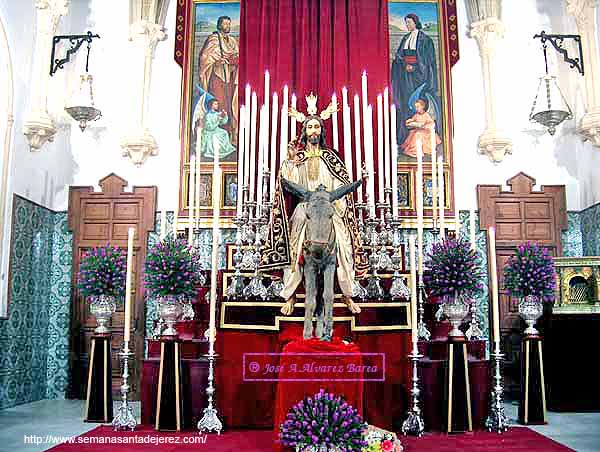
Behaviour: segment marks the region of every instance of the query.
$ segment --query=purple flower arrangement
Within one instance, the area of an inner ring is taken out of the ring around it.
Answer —
[[[358,412],[342,398],[326,392],[322,389],[312,397],[308,397],[298,403],[288,412],[286,420],[280,426],[280,440],[282,444],[302,450],[319,450],[322,445],[329,449],[349,452],[354,451],[360,451],[369,444],[363,439],[363,434],[367,427]]]
[[[424,273],[424,282],[427,288],[433,295],[440,296],[457,294],[468,297],[477,296],[483,289],[482,281],[483,273],[481,267],[481,260],[475,251],[471,249],[470,243],[463,239],[448,238],[434,244],[432,250],[426,257],[425,266],[430,270]]]
[[[77,278],[77,287],[80,294],[84,297],[98,296],[103,295],[118,298],[124,295],[125,290],[126,268],[126,252],[120,248],[107,245],[101,247],[93,248],[84,254],[80,263],[80,268]]]
[[[145,286],[151,297],[160,297],[170,295],[192,298],[196,297],[196,287],[200,277],[201,266],[200,257],[188,244],[188,242],[184,239],[167,236],[163,241],[159,242],[151,248],[146,258],[145,267]]]
[[[511,256],[504,267],[504,286],[510,296],[521,298],[531,295],[537,297],[541,300],[550,301],[554,300],[554,291],[556,286],[555,271],[553,259],[547,248],[540,247],[537,243],[528,242],[519,246],[514,255]]]

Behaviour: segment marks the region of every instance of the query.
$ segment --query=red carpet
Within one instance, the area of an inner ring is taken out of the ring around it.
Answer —
[[[135,432],[114,432],[110,426],[100,426],[74,439],[74,443],[68,444],[64,443],[48,450],[55,452],[71,451],[150,452],[162,451],[175,452],[197,451],[226,452],[268,452],[273,450],[273,433],[269,430],[250,430],[226,432],[220,435],[208,434],[204,444],[197,439],[205,437],[193,431],[181,433],[156,432],[152,427],[146,426],[138,427]],[[447,435],[438,433],[426,434],[422,438],[400,437],[405,452],[427,452],[431,451],[442,452],[456,451],[489,452],[567,452],[572,450],[525,427],[515,427],[502,435],[485,432],[477,432],[469,434]],[[199,441],[191,444],[193,440]]]

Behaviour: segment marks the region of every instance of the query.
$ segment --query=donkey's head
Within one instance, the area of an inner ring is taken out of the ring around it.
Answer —
[[[335,234],[333,228],[333,222],[332,218],[334,213],[333,202],[349,193],[357,188],[361,181],[359,181],[342,186],[331,192],[327,192],[324,185],[319,185],[315,191],[309,191],[299,185],[282,178],[282,184],[285,189],[307,203],[306,212],[307,221],[304,244],[310,254],[318,258],[332,252],[335,241]]]

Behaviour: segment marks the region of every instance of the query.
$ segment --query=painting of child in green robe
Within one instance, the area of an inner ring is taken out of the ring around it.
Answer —
[[[213,99],[208,102],[208,108],[204,116],[201,127],[200,152],[202,156],[212,160],[214,157],[215,153],[222,159],[235,152],[236,148],[231,144],[229,134],[226,130],[221,127],[228,122],[228,116],[226,110],[219,110],[219,100]]]

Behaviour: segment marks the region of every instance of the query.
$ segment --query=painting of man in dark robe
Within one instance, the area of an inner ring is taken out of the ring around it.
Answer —
[[[414,13],[408,13],[403,16],[404,27],[399,29],[404,32],[395,50],[391,68],[391,75],[393,98],[398,110],[397,123],[397,142],[400,147],[399,151],[400,159],[406,161],[412,161],[416,156],[403,152],[408,146],[402,146],[409,138],[410,130],[406,122],[417,113],[415,106],[420,99],[422,104],[427,105],[427,113],[435,122],[435,129],[438,135],[441,136],[441,115],[438,67],[436,52],[436,46],[430,34],[437,31],[437,23],[427,22],[428,33],[424,32],[424,25],[418,15]],[[434,8],[435,4],[427,4],[413,3],[413,5],[425,8],[429,6]]]

